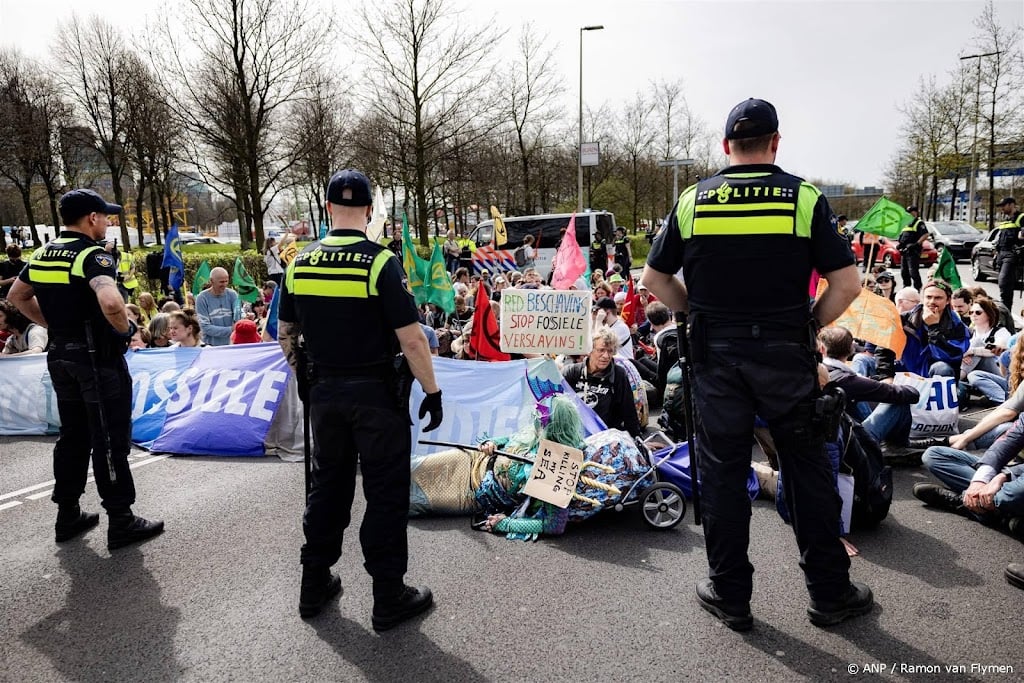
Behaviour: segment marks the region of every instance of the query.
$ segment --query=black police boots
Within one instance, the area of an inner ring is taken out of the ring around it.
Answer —
[[[731,629],[735,631],[748,631],[754,625],[749,603],[729,603],[719,596],[711,579],[706,577],[697,583],[696,592],[699,603],[704,609],[715,616]]]
[[[160,520],[150,521],[134,515],[130,510],[126,512],[108,513],[109,518],[108,535],[108,550],[114,550],[138,542],[143,541],[160,534],[164,531],[164,522]]]
[[[829,601],[812,600],[807,611],[810,621],[817,626],[829,626],[837,624],[847,619],[868,613],[873,608],[873,595],[869,587],[859,582],[852,581],[846,593],[839,600]]]
[[[60,543],[68,541],[96,526],[100,516],[96,513],[86,513],[81,510],[78,504],[73,505],[59,505],[57,520],[55,526],[55,542]]]
[[[401,583],[393,590],[383,589],[377,585],[374,586],[374,604],[372,614],[372,625],[374,630],[378,632],[388,630],[413,617],[429,609],[433,603],[432,593],[428,587],[412,588]]]
[[[304,565],[301,584],[299,607],[299,613],[302,618],[309,618],[317,615],[330,599],[342,593],[340,577],[336,574],[331,573],[329,567],[309,565]]]

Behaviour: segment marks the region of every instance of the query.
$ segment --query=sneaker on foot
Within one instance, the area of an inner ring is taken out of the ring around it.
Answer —
[[[699,603],[707,611],[715,616],[731,629],[735,631],[749,631],[753,625],[753,619],[750,609],[749,603],[729,603],[719,596],[711,579],[706,577],[697,583],[696,592]]]
[[[962,496],[949,489],[936,484],[924,483],[916,483],[913,488],[913,495],[922,502],[929,506],[941,509],[965,516],[969,516],[969,512],[963,504]]]
[[[114,550],[138,542],[146,540],[160,534],[164,531],[164,522],[160,520],[150,521],[130,513],[110,515],[108,531],[108,550]]]
[[[342,588],[340,578],[337,574],[332,574],[328,567],[317,567],[305,566],[303,570],[299,606],[299,613],[302,618],[309,618],[317,615],[330,599],[342,593]]]
[[[833,601],[811,600],[807,612],[811,622],[818,626],[831,626],[851,618],[865,614],[871,611],[873,604],[873,596],[869,587],[862,583],[851,581],[850,587],[841,599]]]
[[[60,543],[68,541],[96,526],[99,521],[99,514],[82,512],[77,505],[72,508],[60,509],[55,526],[55,542]]]
[[[372,615],[372,625],[374,630],[378,632],[388,630],[413,617],[429,609],[433,603],[432,593],[428,587],[421,587],[417,588],[404,586],[397,595],[387,598],[375,597]]]

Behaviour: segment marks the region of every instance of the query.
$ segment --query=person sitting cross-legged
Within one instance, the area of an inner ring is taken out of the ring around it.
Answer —
[[[927,449],[922,457],[922,463],[931,474],[944,484],[916,483],[913,489],[913,495],[927,505],[959,514],[992,525],[1004,525],[1016,537],[1024,540],[1024,465],[1008,466],[1024,446],[1024,417],[1018,417],[1009,431],[989,447],[981,458],[964,451],[949,447],[938,446]]]
[[[904,368],[908,371],[924,377],[939,376],[959,377],[961,363],[970,343],[971,335],[967,327],[950,307],[952,289],[942,280],[930,280],[922,290],[923,303],[906,312],[900,313],[907,341],[901,359]],[[897,296],[897,302],[901,298],[902,290]]]

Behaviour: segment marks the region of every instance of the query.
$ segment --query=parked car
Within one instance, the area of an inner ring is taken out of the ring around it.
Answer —
[[[225,244],[222,240],[216,238],[203,236],[180,236],[179,240],[182,245],[195,244]]]
[[[874,243],[874,262],[884,264],[888,269],[901,266],[901,254],[898,249],[898,241],[869,233],[856,232],[851,246],[858,263],[863,263],[867,251],[869,254]],[[922,254],[920,262],[922,266],[931,266],[938,260],[938,253],[930,241],[926,240],[923,244]]]
[[[998,279],[998,270],[995,265],[995,241],[997,234],[997,229],[993,229],[985,238],[976,244],[971,253],[971,268],[972,278],[979,282]]]
[[[970,260],[973,249],[982,239],[984,235],[966,221],[934,221],[924,223],[931,237],[931,241],[937,246],[941,246],[949,250],[955,260]]]

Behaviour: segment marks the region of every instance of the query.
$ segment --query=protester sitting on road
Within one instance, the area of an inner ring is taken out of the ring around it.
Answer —
[[[949,447],[937,446],[927,449],[922,457],[922,463],[930,473],[942,482],[943,486],[927,483],[916,483],[913,489],[913,495],[927,505],[959,514],[993,526],[1003,526],[1019,539],[1024,540],[1024,465],[1008,466],[1024,447],[1024,418],[1018,417],[1009,430],[989,447],[981,458],[964,451]]]
[[[970,324],[970,307],[973,301],[973,295],[969,289],[961,288],[954,291],[951,301],[951,306],[964,322]]]
[[[566,366],[562,371],[563,376],[581,399],[598,414],[609,428],[621,429],[636,437],[642,434],[636,407],[629,381],[625,371],[617,367],[614,358],[619,345],[617,336],[610,328],[604,327],[594,333],[592,350],[584,361]]]
[[[651,326],[652,342],[656,350],[657,379],[654,383],[660,400],[664,400],[670,370],[675,367],[678,360],[677,331],[671,312],[664,304],[658,301],[652,301],[646,308],[646,316]]]
[[[1004,327],[1012,334],[1017,331],[1016,325],[1010,310],[1001,300],[995,300],[996,305],[999,313],[999,326]],[[974,298],[982,297],[987,298],[992,298],[990,294],[981,286],[967,288]]]
[[[605,281],[610,289],[612,296],[621,291],[625,284],[624,277],[617,272],[608,277]]]
[[[0,299],[0,329],[10,333],[0,352],[3,356],[16,356],[43,353],[48,345],[48,332],[45,328],[31,321],[7,299]]]
[[[140,309],[137,305],[130,303],[126,303],[126,313],[130,321],[134,322],[138,326],[142,325],[142,314]]]
[[[1024,410],[1024,345],[1016,344],[1012,346],[1007,382],[1009,389],[1012,393],[1008,399],[985,415],[975,426],[960,434],[949,437],[949,446],[955,449],[964,450],[985,449],[992,445],[998,437],[1010,429],[1014,421]]]
[[[198,347],[208,345],[201,341],[201,327],[198,320],[183,311],[175,311],[169,314],[167,335],[173,346],[188,347]]]
[[[431,355],[435,356],[439,355],[439,340],[436,331],[430,326],[422,322],[422,313],[420,325],[427,340]]]
[[[590,283],[592,288],[604,281],[604,271],[600,269],[597,269],[592,272],[591,277]]]
[[[894,301],[895,295],[895,278],[893,274],[887,270],[874,275],[875,286],[873,292],[891,301]]]
[[[468,287],[470,283],[470,279],[469,270],[465,267],[460,267],[455,270],[452,278],[453,284],[462,284]]]
[[[931,280],[923,288],[924,303],[901,315],[907,341],[901,361],[907,371],[926,377],[937,376],[958,377],[963,356],[970,344],[970,334],[968,328],[948,306],[952,291],[948,284],[939,280]]]
[[[161,305],[160,310],[161,313],[170,313],[176,311],[180,311],[181,307],[178,303],[172,300],[169,300]]]
[[[902,287],[895,295],[893,300],[897,307],[898,312],[902,314],[912,310],[921,303],[920,293],[913,287]]]
[[[918,389],[908,386],[899,386],[892,384],[895,373],[895,358],[891,350],[879,349],[877,368],[878,380],[857,375],[845,362],[853,353],[853,337],[848,329],[834,325],[819,332],[819,342],[824,355],[823,362],[828,371],[829,383],[843,390],[847,399],[847,414],[863,423],[865,430],[880,443],[884,440],[895,446],[907,446],[911,420],[910,406],[920,399]]]
[[[168,330],[170,319],[170,314],[161,312],[154,316],[149,323],[150,342],[149,344],[151,348],[164,348],[170,346],[170,340],[168,334]]]
[[[997,359],[1008,347],[1011,334],[1003,327],[997,327],[998,317],[998,310],[994,301],[986,297],[976,297],[970,307],[970,317],[973,322],[973,334],[961,368],[961,379],[966,380],[961,392],[963,398],[968,398],[968,393],[972,390],[983,395],[985,399],[995,404],[1005,401],[1008,393],[1008,384],[1000,369]]]
[[[159,312],[152,294],[148,292],[142,292],[139,296],[139,300],[138,305],[142,315],[143,325],[147,326],[154,316]]]
[[[630,361],[634,358],[634,351],[629,327],[621,319],[618,314],[618,308],[613,299],[605,297],[597,300],[592,310],[594,327],[595,330],[604,327],[610,328],[617,338],[617,356]]]
[[[467,297],[462,295],[455,295],[455,310],[449,317],[448,326],[456,336],[461,334],[467,323],[473,319],[474,309],[468,305]]]
[[[133,351],[144,349],[149,347],[150,345],[151,338],[147,328],[140,326],[130,340],[129,348]]]
[[[274,293],[278,286],[277,282],[273,280],[267,280],[262,286],[262,299],[268,304],[273,300]]]

